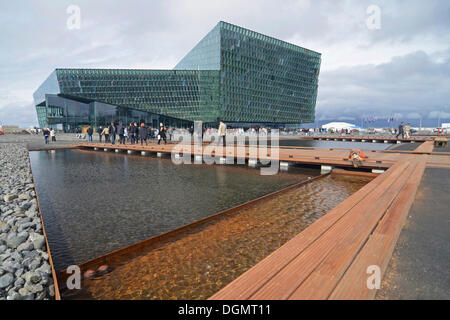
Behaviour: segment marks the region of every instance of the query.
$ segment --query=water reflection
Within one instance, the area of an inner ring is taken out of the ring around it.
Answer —
[[[79,263],[159,234],[290,185],[318,174],[317,170],[308,169],[294,170],[272,176],[261,176],[259,170],[241,166],[173,165],[170,159],[149,158],[138,155],[117,154],[110,152],[102,152],[66,150],[53,153],[45,151],[30,153],[31,163],[55,266],[57,270],[65,269],[70,264]]]
[[[206,299],[229,283],[307,227],[368,182],[370,178],[335,176],[330,176],[289,191],[273,199],[261,202],[234,215],[226,217],[165,244],[160,247],[115,267],[111,273],[95,280],[84,280],[82,285],[83,291],[73,298],[84,299]]]

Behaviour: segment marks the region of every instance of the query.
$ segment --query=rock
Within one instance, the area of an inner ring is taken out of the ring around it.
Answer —
[[[43,235],[35,234],[37,235],[32,238],[32,242],[33,244],[35,249],[42,249],[44,248],[46,243],[45,238]]]
[[[35,284],[39,283],[42,279],[42,278],[38,273],[31,271],[28,272],[24,274],[24,278],[27,283]]]
[[[33,300],[34,298],[34,294],[29,292],[26,288],[21,288],[20,290],[19,288],[19,293],[21,296],[23,300]]]
[[[28,202],[23,203],[20,207],[22,210],[23,211],[25,212],[27,210],[32,206],[32,204]]]
[[[38,293],[43,291],[44,289],[42,285],[40,284],[38,284],[26,283],[24,287],[27,290],[32,293]]]
[[[4,254],[6,252],[7,248],[8,247],[4,245],[0,245],[0,254]]]
[[[4,201],[6,202],[10,202],[15,199],[18,198],[17,194],[8,194],[10,195],[5,195],[3,198]]]
[[[25,285],[25,280],[21,277],[19,276],[14,283],[14,287],[23,287],[24,283]]]
[[[30,251],[34,249],[34,247],[33,243],[27,242],[26,242],[22,243],[22,244],[18,246],[16,250],[19,252],[26,251],[24,250],[29,251]]]
[[[17,248],[18,246],[27,240],[28,236],[26,235],[16,235],[18,236],[14,236],[8,240],[7,241],[8,248],[9,247],[13,249]]]
[[[8,273],[7,273],[0,277],[0,289],[6,288],[12,284],[14,280],[14,276],[12,274]]]
[[[0,255],[0,262],[4,261],[5,260],[11,256],[11,253],[5,252],[7,253],[1,254]]]
[[[48,253],[44,252],[41,252],[41,255],[43,259],[48,260],[49,258],[49,257]]]
[[[9,224],[5,223],[3,223],[0,229],[0,232],[3,233],[8,233],[11,228],[11,226]]]
[[[30,200],[33,198],[27,193],[23,193],[19,195],[18,198],[24,200]],[[31,207],[31,204],[30,205]]]
[[[47,274],[51,274],[52,273],[50,265],[48,263],[44,262],[40,267],[35,270],[37,272],[42,272]]]
[[[44,300],[47,296],[47,294],[45,290],[43,291],[42,291],[36,294],[35,299],[36,300]]]
[[[55,291],[54,286],[53,284],[49,286],[48,289],[48,295],[52,297],[56,296],[55,295]]]
[[[30,271],[35,271],[41,264],[41,259],[34,259],[29,265],[28,267]]]
[[[21,300],[21,298],[22,298],[20,294],[16,292],[11,292],[13,293],[9,294],[8,293],[7,300]]]

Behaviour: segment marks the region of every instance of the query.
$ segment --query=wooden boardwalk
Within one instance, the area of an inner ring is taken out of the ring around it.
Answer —
[[[450,156],[433,153],[433,142],[430,138],[412,152],[370,152],[368,161],[363,164],[367,168],[385,168],[385,172],[377,177],[310,226],[211,297],[212,300],[271,299],[372,299],[378,291],[367,287],[367,279],[372,275],[367,273],[369,267],[377,266],[383,274],[389,262],[397,240],[412,204],[426,165],[450,168]],[[280,147],[277,159],[281,161],[338,166],[342,167],[351,166],[347,158],[348,150],[317,150],[306,148],[292,148]],[[76,145],[82,148],[111,149],[170,153],[175,145],[125,146],[85,143]],[[232,152],[248,159],[254,157],[246,147],[236,146]],[[189,147],[183,151],[193,155],[203,152]],[[265,155],[273,160],[275,155]],[[218,156],[226,156],[226,150]]]
[[[396,138],[393,136],[384,136],[370,135],[366,136],[338,135],[326,135],[320,136],[311,136],[312,139],[317,140],[340,141],[368,142],[383,143],[394,143],[420,142],[431,141],[434,139],[430,137],[424,138],[420,137],[400,138]]]
[[[352,162],[348,160],[349,149],[338,149],[326,150],[309,148],[281,147],[278,150],[278,155],[268,153],[263,148],[256,148],[256,152],[251,152],[247,146],[240,146],[236,145],[230,149],[217,150],[211,154],[217,157],[229,157],[249,159],[276,159],[283,162],[287,162],[303,164],[322,165],[345,167],[353,167]],[[111,152],[117,151],[122,152],[126,152],[130,151],[139,153],[143,152],[154,153],[171,154],[176,146],[175,144],[160,145],[152,143],[147,146],[135,145],[127,145],[91,143],[78,143],[71,146],[76,148],[105,150]],[[400,153],[386,153],[376,152],[377,150],[367,153],[369,158],[360,166],[364,168],[386,169],[395,163],[402,154]],[[209,154],[207,150],[208,146],[204,146],[196,149],[193,145],[186,145],[180,153],[185,153],[195,155]]]

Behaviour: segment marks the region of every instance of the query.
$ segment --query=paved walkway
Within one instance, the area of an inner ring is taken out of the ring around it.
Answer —
[[[450,241],[449,237],[450,223],[448,193],[450,189],[450,170],[446,169],[427,168],[405,225],[401,233],[379,292],[375,298],[380,299],[450,299]]]

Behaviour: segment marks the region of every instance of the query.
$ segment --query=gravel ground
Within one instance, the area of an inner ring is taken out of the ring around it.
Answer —
[[[44,149],[55,149],[65,147],[70,144],[78,142],[86,142],[88,139],[80,139],[76,138],[76,134],[67,134],[63,133],[56,135],[56,142],[51,142],[46,145],[42,134],[35,135],[27,134],[8,134],[0,136],[0,144],[5,143],[15,143],[13,144],[21,143],[25,145],[29,150]],[[94,135],[94,142],[98,136]]]
[[[5,142],[0,139],[0,257],[0,300],[41,300],[54,298],[54,288],[50,265],[37,204],[29,161],[28,152],[25,141],[19,143],[12,141]],[[26,140],[30,136],[15,136],[16,140]]]

